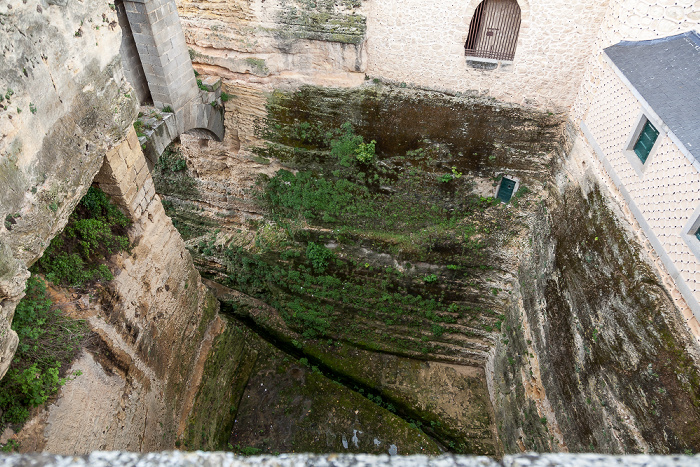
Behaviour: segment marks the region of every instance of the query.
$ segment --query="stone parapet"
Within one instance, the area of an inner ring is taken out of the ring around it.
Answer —
[[[39,467],[60,466],[93,466],[134,467],[138,466],[159,467],[181,466],[238,467],[299,467],[306,466],[335,467],[357,467],[364,466],[387,467],[418,467],[422,466],[441,467],[550,467],[554,466],[569,467],[688,467],[700,465],[700,456],[655,456],[647,455],[613,456],[598,454],[540,454],[532,453],[506,456],[500,460],[484,457],[475,457],[446,455],[438,457],[418,456],[377,456],[364,454],[348,455],[339,455],[293,454],[289,455],[244,457],[222,452],[190,452],[175,451],[171,452],[141,454],[121,452],[94,452],[85,456],[61,456],[46,454],[5,455],[0,457],[2,465],[8,467],[18,467],[28,465]]]

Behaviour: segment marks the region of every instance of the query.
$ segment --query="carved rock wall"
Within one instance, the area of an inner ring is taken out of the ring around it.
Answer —
[[[121,34],[116,22],[116,13],[107,4],[92,0],[81,2],[33,2],[11,1],[0,5],[0,49],[3,65],[0,69],[0,203],[0,248],[0,376],[4,375],[16,346],[16,336],[10,329],[16,303],[21,298],[28,273],[25,269],[40,256],[52,237],[65,225],[68,217],[91,183],[102,162],[105,152],[123,139],[136,113],[136,105],[122,71],[119,54]]]

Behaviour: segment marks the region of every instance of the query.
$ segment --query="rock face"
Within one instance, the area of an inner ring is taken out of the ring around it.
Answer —
[[[225,327],[216,317],[218,304],[202,284],[179,235],[162,208],[133,125],[137,112],[137,102],[123,72],[119,51],[121,36],[114,7],[89,1],[81,3],[41,3],[11,2],[0,5],[0,40],[2,52],[0,119],[0,244],[0,376],[6,371],[17,344],[17,335],[9,329],[16,303],[22,296],[29,266],[40,257],[53,236],[63,228],[71,212],[93,182],[98,183],[133,221],[129,235],[132,245],[131,252],[112,259],[113,282],[85,296],[88,304],[82,312],[97,336],[92,349],[74,364],[86,376],[69,382],[57,403],[38,415],[20,435],[26,449],[47,449],[68,454],[85,453],[99,448],[141,450],[169,449],[184,430],[212,341]]]
[[[385,401],[404,401],[414,419],[434,422],[430,431],[446,443],[453,428],[461,437],[469,432],[471,448],[483,453],[491,426],[505,452],[536,451],[673,452],[696,449],[700,441],[693,428],[699,399],[696,389],[697,350],[657,271],[621,209],[608,196],[584,155],[564,147],[563,129],[555,117],[530,113],[498,103],[463,110],[464,100],[412,90],[392,89],[372,84],[361,90],[346,91],[306,88],[264,96],[249,86],[231,87],[237,104],[226,118],[238,131],[238,138],[202,147],[185,141],[183,149],[192,192],[177,191],[178,184],[161,179],[168,208],[179,228],[186,234],[198,268],[215,281],[225,282],[231,270],[222,254],[230,241],[244,247],[259,232],[269,232],[253,190],[258,174],[271,174],[281,164],[302,170],[320,160],[314,145],[295,145],[304,124],[322,121],[333,126],[349,119],[366,140],[375,139],[383,156],[415,149],[410,145],[425,139],[463,153],[484,155],[454,159],[482,196],[493,196],[493,177],[513,173],[533,194],[525,196],[502,227],[511,233],[511,241],[483,261],[496,268],[475,275],[493,293],[479,299],[482,306],[503,314],[497,329],[489,321],[449,326],[449,334],[467,325],[469,340],[446,334],[421,354],[422,340],[403,350],[381,338],[361,337],[330,331],[328,335],[343,342],[329,347],[324,340],[308,342],[270,306],[219,293],[220,300],[233,305],[236,313],[301,352],[312,364],[333,371],[381,394]],[[329,239],[338,255],[351,255],[363,248],[367,264],[403,265],[375,238],[371,246],[360,237],[354,249]],[[393,339],[411,338],[400,329],[387,322],[379,326]],[[484,385],[488,385],[493,415],[488,405],[478,406]],[[448,404],[430,391],[438,385]],[[460,377],[459,371],[471,370],[475,378]],[[357,317],[345,324],[349,329],[364,318]],[[441,283],[451,280],[448,274],[439,273]],[[245,421],[250,414],[239,412],[237,419]],[[460,292],[471,301],[474,292]],[[246,394],[255,397],[255,384]],[[237,228],[249,234],[245,241]],[[258,375],[254,380],[271,383]],[[420,364],[411,359],[430,360]]]
[[[193,60],[197,67],[226,78],[249,76],[260,82],[301,82],[332,85],[352,85],[361,83],[364,78],[365,64],[364,44],[366,31],[365,2],[361,0],[322,0],[314,2],[291,0],[254,0],[223,3],[182,1],[178,6]]]
[[[28,267],[40,256],[50,240],[63,226],[102,164],[105,152],[123,140],[136,112],[136,101],[130,97],[130,89],[123,75],[119,57],[120,31],[116,24],[116,14],[106,3],[94,2],[73,3],[67,2],[29,3],[17,1],[0,4],[0,39],[3,65],[0,71],[0,184],[0,246],[0,376],[5,374],[16,345],[16,335],[9,328],[17,301],[22,295]]]
[[[96,334],[97,344],[73,365],[73,371],[79,370],[84,374],[64,386],[57,401],[35,417],[19,438],[25,450],[41,449],[68,454],[85,453],[98,449],[155,450],[174,446],[175,441],[184,432],[208,353],[216,336],[225,329],[217,315],[218,303],[203,285],[180,236],[165,213],[157,195],[136,135],[132,129],[126,141],[109,151],[95,181],[134,221],[129,234],[133,246],[129,252],[112,258],[115,279],[97,290],[98,299],[92,301],[81,314]]]

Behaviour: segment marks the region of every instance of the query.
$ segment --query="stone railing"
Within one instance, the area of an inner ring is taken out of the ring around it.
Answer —
[[[611,456],[599,454],[538,454],[534,453],[506,456],[500,460],[484,457],[475,457],[446,455],[438,457],[416,456],[378,456],[362,454],[324,455],[302,454],[267,456],[241,457],[231,453],[213,452],[188,452],[174,451],[170,452],[141,454],[120,452],[96,452],[83,456],[60,456],[48,454],[17,454],[0,456],[0,465],[7,467],[33,466],[40,467],[44,466],[139,467],[201,466],[216,467],[222,466],[233,467],[299,467],[306,466],[335,467],[358,467],[362,466],[385,467],[417,467],[421,466],[440,467],[552,467],[556,466],[569,467],[669,467],[673,466],[682,467],[700,466],[700,455],[692,456],[677,455],[673,456],[634,455],[626,456]]]

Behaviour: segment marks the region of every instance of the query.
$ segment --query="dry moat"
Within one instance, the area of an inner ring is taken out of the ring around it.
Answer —
[[[157,315],[129,294],[152,274],[136,261],[154,262],[163,246],[147,234],[150,226],[127,219],[104,192],[115,193],[109,171],[103,168],[64,228],[32,270],[34,277],[15,323],[25,344],[2,389],[9,396],[32,370],[28,358],[61,327],[72,332],[49,359],[43,392],[27,402],[4,400],[4,429],[28,425],[8,447],[31,450],[63,445],[73,435],[50,430],[91,416],[90,404],[115,404],[119,428],[105,427],[98,440],[143,423],[154,428],[124,446],[136,450],[167,443],[180,449],[229,450],[243,454],[297,452],[358,452],[403,454],[448,452],[497,456],[524,450],[623,453],[647,451],[662,453],[695,452],[700,446],[700,390],[692,343],[677,311],[635,236],[586,169],[586,162],[570,155],[564,116],[472,96],[451,95],[374,81],[353,89],[311,87],[265,93],[230,86],[227,119],[248,120],[249,134],[235,133],[223,144],[184,137],[167,148],[150,171],[163,207],[178,232],[167,241],[184,241],[206,287],[197,285],[196,272],[176,265],[177,283],[170,276],[155,293],[177,290],[182,302],[201,311],[176,327],[157,328],[171,306],[166,299]],[[147,398],[146,413],[123,403],[123,380],[129,392]],[[503,176],[518,181],[507,203],[497,197]],[[239,151],[231,137],[253,140],[250,151]],[[48,320],[50,327],[38,333],[30,324],[37,319]],[[175,357],[162,354],[160,342],[172,342]],[[39,276],[53,282],[46,301]],[[191,361],[173,375],[169,361]],[[134,313],[124,306],[130,299],[139,304]],[[180,416],[169,400],[188,409]],[[167,414],[148,418],[148,408]],[[91,398],[102,391],[107,402]]]
[[[687,343],[676,311],[636,244],[592,181],[574,181],[575,162],[567,161],[563,116],[472,97],[453,96],[372,82],[352,91],[310,87],[267,95],[265,116],[256,120],[257,149],[241,161],[235,177],[249,181],[245,190],[235,193],[197,173],[206,157],[215,160],[216,148],[173,144],[155,168],[156,185],[167,212],[187,242],[200,272],[214,289],[231,326],[216,344],[216,359],[208,368],[197,401],[203,409],[192,419],[183,445],[188,448],[229,448],[242,452],[367,452],[500,454],[524,449],[538,451],[681,452],[698,448],[699,387],[695,365],[683,349]],[[521,181],[508,205],[494,197],[503,175]],[[231,408],[214,423],[210,414],[221,405]],[[223,381],[231,381],[228,392],[219,390]]]

